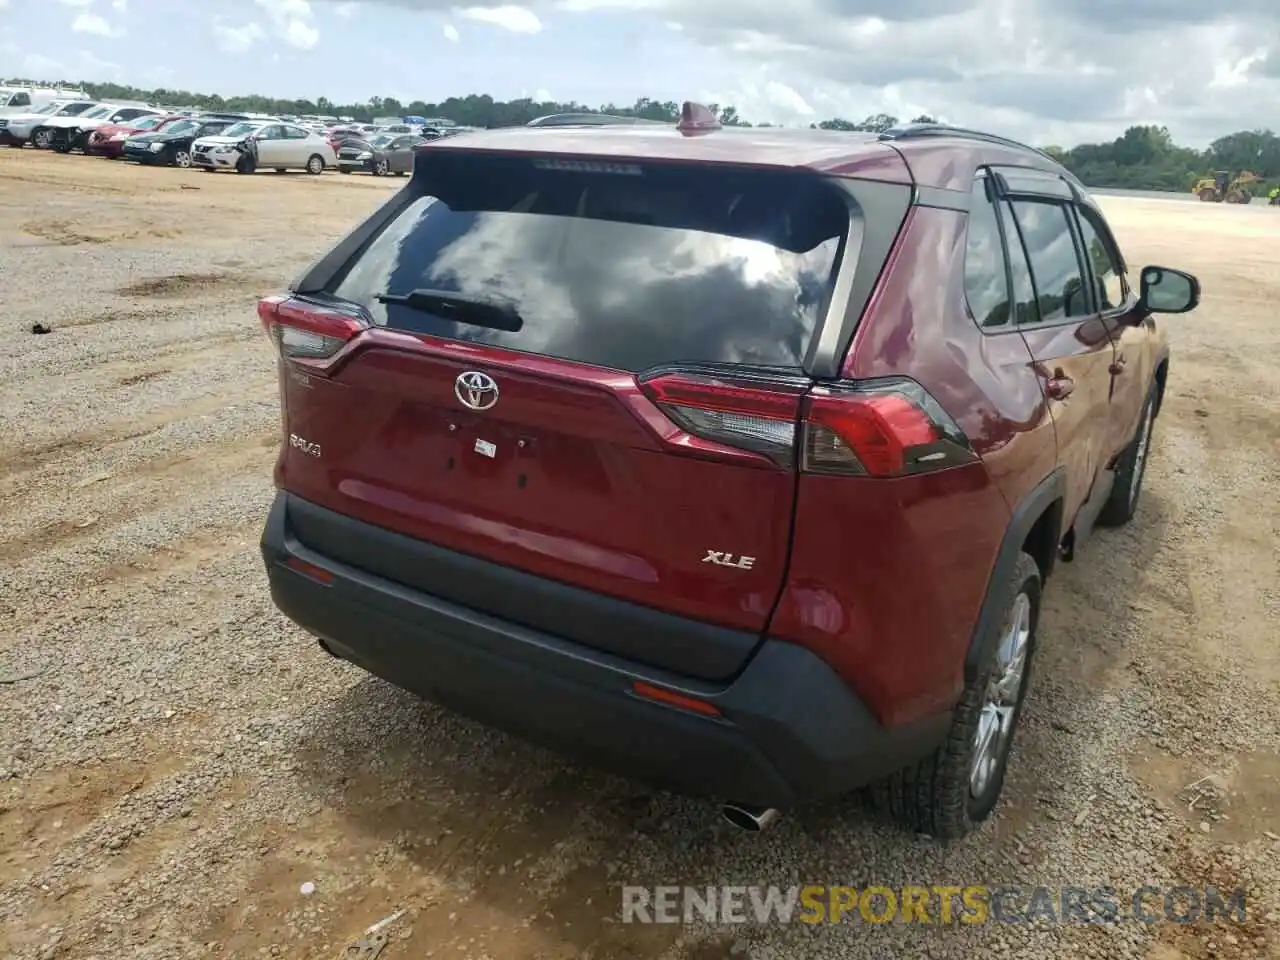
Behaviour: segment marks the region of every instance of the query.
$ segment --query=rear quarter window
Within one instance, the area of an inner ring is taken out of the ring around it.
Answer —
[[[687,166],[615,164],[608,173],[579,162],[459,154],[430,157],[413,181],[420,194],[340,272],[329,293],[367,308],[376,324],[435,336],[472,341],[630,371],[676,362],[729,362],[798,369],[825,311],[849,226],[852,201],[815,175]],[[379,294],[404,295],[419,288],[508,303],[523,318],[519,330],[502,330],[454,321],[420,308],[380,302]]]

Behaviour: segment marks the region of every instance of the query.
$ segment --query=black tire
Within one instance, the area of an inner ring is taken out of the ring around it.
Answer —
[[[37,149],[49,149],[52,145],[52,131],[46,128],[36,128],[32,133],[30,140],[31,145]]]
[[[309,157],[305,168],[307,173],[313,175],[319,175],[324,172],[326,165],[324,158],[318,154],[314,154]]]
[[[982,638],[988,652],[974,679],[967,684],[953,712],[951,728],[944,742],[929,756],[871,787],[870,794],[875,805],[907,829],[946,841],[966,836],[990,815],[1001,795],[1007,765],[1032,673],[1041,600],[1040,568],[1025,552],[1019,556],[1011,573],[1001,582],[994,584],[1001,613],[990,628],[995,635]],[[984,717],[995,715],[984,711],[990,695],[998,689],[999,666],[1009,647],[1004,641],[1015,614],[1027,624],[1019,682],[1011,698],[1007,724],[998,728],[1005,731],[980,786],[976,788],[975,758],[977,754],[977,736]]]
[[[235,167],[237,174],[248,175],[255,173],[257,168],[257,163],[255,158],[250,154],[244,154],[238,161]]]
[[[1099,513],[1097,522],[1102,526],[1117,527],[1128,523],[1136,513],[1149,454],[1151,437],[1156,415],[1156,391],[1153,385],[1144,403],[1137,432],[1122,454],[1116,466],[1114,483],[1108,499]]]
[[[371,171],[372,175],[380,177],[388,175],[389,169],[389,162],[385,159],[379,159],[374,161]]]
[[[192,167],[192,161],[190,151],[186,149],[179,148],[172,151],[167,159],[169,163],[180,168],[186,169]]]

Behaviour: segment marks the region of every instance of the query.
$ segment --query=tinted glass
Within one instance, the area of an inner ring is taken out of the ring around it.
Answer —
[[[377,324],[635,371],[670,362],[732,362],[798,368],[815,331],[830,290],[850,212],[840,196],[816,178],[790,174],[618,165],[617,172],[587,172],[566,161],[435,156],[413,184],[433,196],[420,196],[359,255],[333,289],[334,295],[366,306]],[[517,332],[452,321],[432,312],[376,300],[379,293],[402,294],[424,288],[507,302],[523,317]]]
[[[1123,278],[1123,271],[1112,240],[1105,226],[1098,222],[1097,216],[1091,209],[1079,207],[1079,222],[1086,250],[1093,272],[1095,292],[1099,309],[1108,310],[1122,307],[1125,301],[1126,287]]]
[[[1020,227],[1038,297],[1041,319],[1046,322],[1086,316],[1091,312],[1090,301],[1070,224],[1069,209],[1061,203],[1027,200],[1013,201],[1015,216]]]
[[[29,94],[21,92],[14,95],[10,101],[9,106],[27,106],[31,104],[31,100]]]
[[[1040,316],[1029,265],[1017,225],[1007,202],[1002,202],[999,206],[999,213],[1004,228],[1007,252],[1012,280],[1013,301],[1015,305],[1016,322],[1020,324],[1039,322]]]
[[[981,326],[990,327],[1006,324],[1009,319],[1009,296],[1005,262],[995,207],[987,197],[985,178],[975,182],[972,192],[966,239],[965,276],[966,297],[972,316]]]

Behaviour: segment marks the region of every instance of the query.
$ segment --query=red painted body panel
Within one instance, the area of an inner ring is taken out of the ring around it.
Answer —
[[[627,373],[478,345],[376,330],[367,331],[325,367],[286,363],[281,377],[288,432],[322,447],[322,459],[285,445],[277,466],[277,483],[310,501],[370,523],[549,578],[727,627],[762,631],[775,603],[786,566],[795,476],[762,458],[687,435],[661,414]],[[455,378],[470,369],[483,369],[501,384],[501,403],[483,414],[465,409],[454,396]],[[750,569],[730,569],[703,561],[710,549],[755,559]],[[495,445],[492,458],[477,452],[477,441]]]
[[[960,691],[965,653],[1009,512],[980,462],[932,474],[893,480],[807,476],[800,477],[792,559],[782,600],[770,626],[772,635],[805,645],[834,667],[885,725],[897,725],[947,709]]]
[[[1012,507],[1055,468],[1057,444],[1028,347],[1017,331],[984,336],[966,310],[962,285],[966,216],[954,211],[918,207],[911,215],[855,336],[842,373],[847,380],[909,374],[928,390],[970,439],[981,463],[914,478],[891,481],[801,476],[792,565],[772,632],[811,647],[836,667],[886,723],[905,722],[944,707],[953,700],[961,682],[963,660]]]
[[[86,146],[86,152],[94,155],[114,158],[122,155],[124,141],[111,139],[117,133],[132,134],[142,131],[130,122],[119,124],[110,124],[96,128],[89,136]],[[165,126],[175,120],[184,118],[180,115],[174,115],[146,131],[150,133],[162,131]]]
[[[905,226],[884,281],[872,299],[847,356],[842,374],[850,380],[907,373],[923,385],[961,427],[1012,509],[1057,465],[1057,451],[1052,422],[1030,351],[1017,329],[984,335],[967,312],[962,285],[967,216],[953,211],[918,208]]]

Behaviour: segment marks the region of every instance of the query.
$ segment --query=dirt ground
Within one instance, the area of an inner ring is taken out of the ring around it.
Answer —
[[[486,958],[953,957],[1280,957],[1280,590],[1276,589],[1280,472],[1280,211],[1149,200],[1102,199],[1131,263],[1183,266],[1201,276],[1205,300],[1197,313],[1167,320],[1175,350],[1139,517],[1126,530],[1102,532],[1049,582],[1037,673],[1000,814],[975,836],[949,847],[894,831],[853,800],[796,811],[763,836],[734,834],[706,803],[651,793],[454,717],[322,655],[313,641],[273,612],[256,552],[279,428],[272,355],[254,314],[255,298],[277,290],[399,184],[356,176],[216,176],[8,149],[0,155],[0,693],[0,955],[21,958],[338,957],[373,922],[402,910],[382,958]],[[1245,923],[780,926],[626,925],[619,922],[622,884],[798,884],[1158,885],[1247,887]]]

